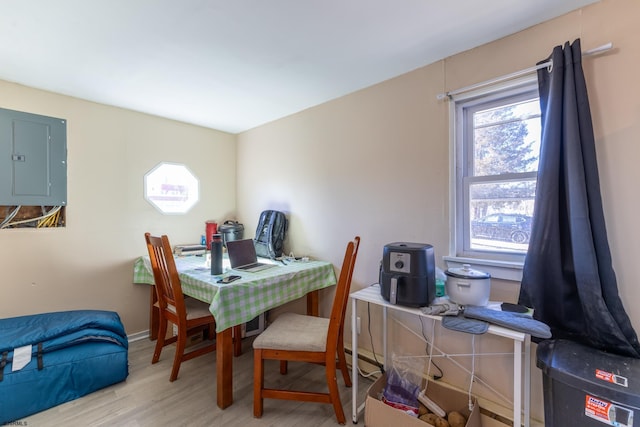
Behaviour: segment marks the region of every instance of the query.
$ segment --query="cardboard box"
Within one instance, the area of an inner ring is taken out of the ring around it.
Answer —
[[[371,385],[368,391],[365,403],[365,427],[387,427],[392,426],[415,427],[429,427],[429,424],[417,418],[411,416],[380,401],[378,397],[386,385],[386,375],[382,375],[375,383]],[[430,381],[426,395],[448,413],[455,410],[467,417],[466,427],[482,427],[480,411],[476,401],[472,412],[468,410],[468,395],[464,393],[448,388],[436,382]]]

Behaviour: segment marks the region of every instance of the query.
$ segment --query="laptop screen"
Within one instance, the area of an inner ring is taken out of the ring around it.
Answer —
[[[253,239],[245,239],[241,240],[227,241],[227,247],[231,268],[239,267],[245,265],[252,264],[257,262],[257,257],[254,244]]]

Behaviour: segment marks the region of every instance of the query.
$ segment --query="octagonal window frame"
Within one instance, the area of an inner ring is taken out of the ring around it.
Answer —
[[[181,215],[185,214],[199,202],[199,180],[186,165],[180,163],[164,162],[160,162],[144,175],[144,199],[161,213],[167,215]]]

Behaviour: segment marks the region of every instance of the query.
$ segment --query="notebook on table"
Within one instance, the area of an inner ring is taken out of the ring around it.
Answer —
[[[276,266],[275,264],[267,263],[263,263],[258,261],[253,239],[245,239],[239,240],[228,241],[226,244],[231,267],[233,269],[242,271],[255,272]]]

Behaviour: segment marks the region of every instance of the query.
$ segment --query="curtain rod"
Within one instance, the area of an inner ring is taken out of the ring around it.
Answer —
[[[476,89],[489,85],[501,82],[532,73],[544,67],[552,66],[552,60],[547,61],[547,62],[525,69],[489,80],[455,90],[443,93],[437,95],[437,99],[439,100]],[[612,42],[603,45],[583,52],[582,57],[596,55],[607,51],[612,48]]]

